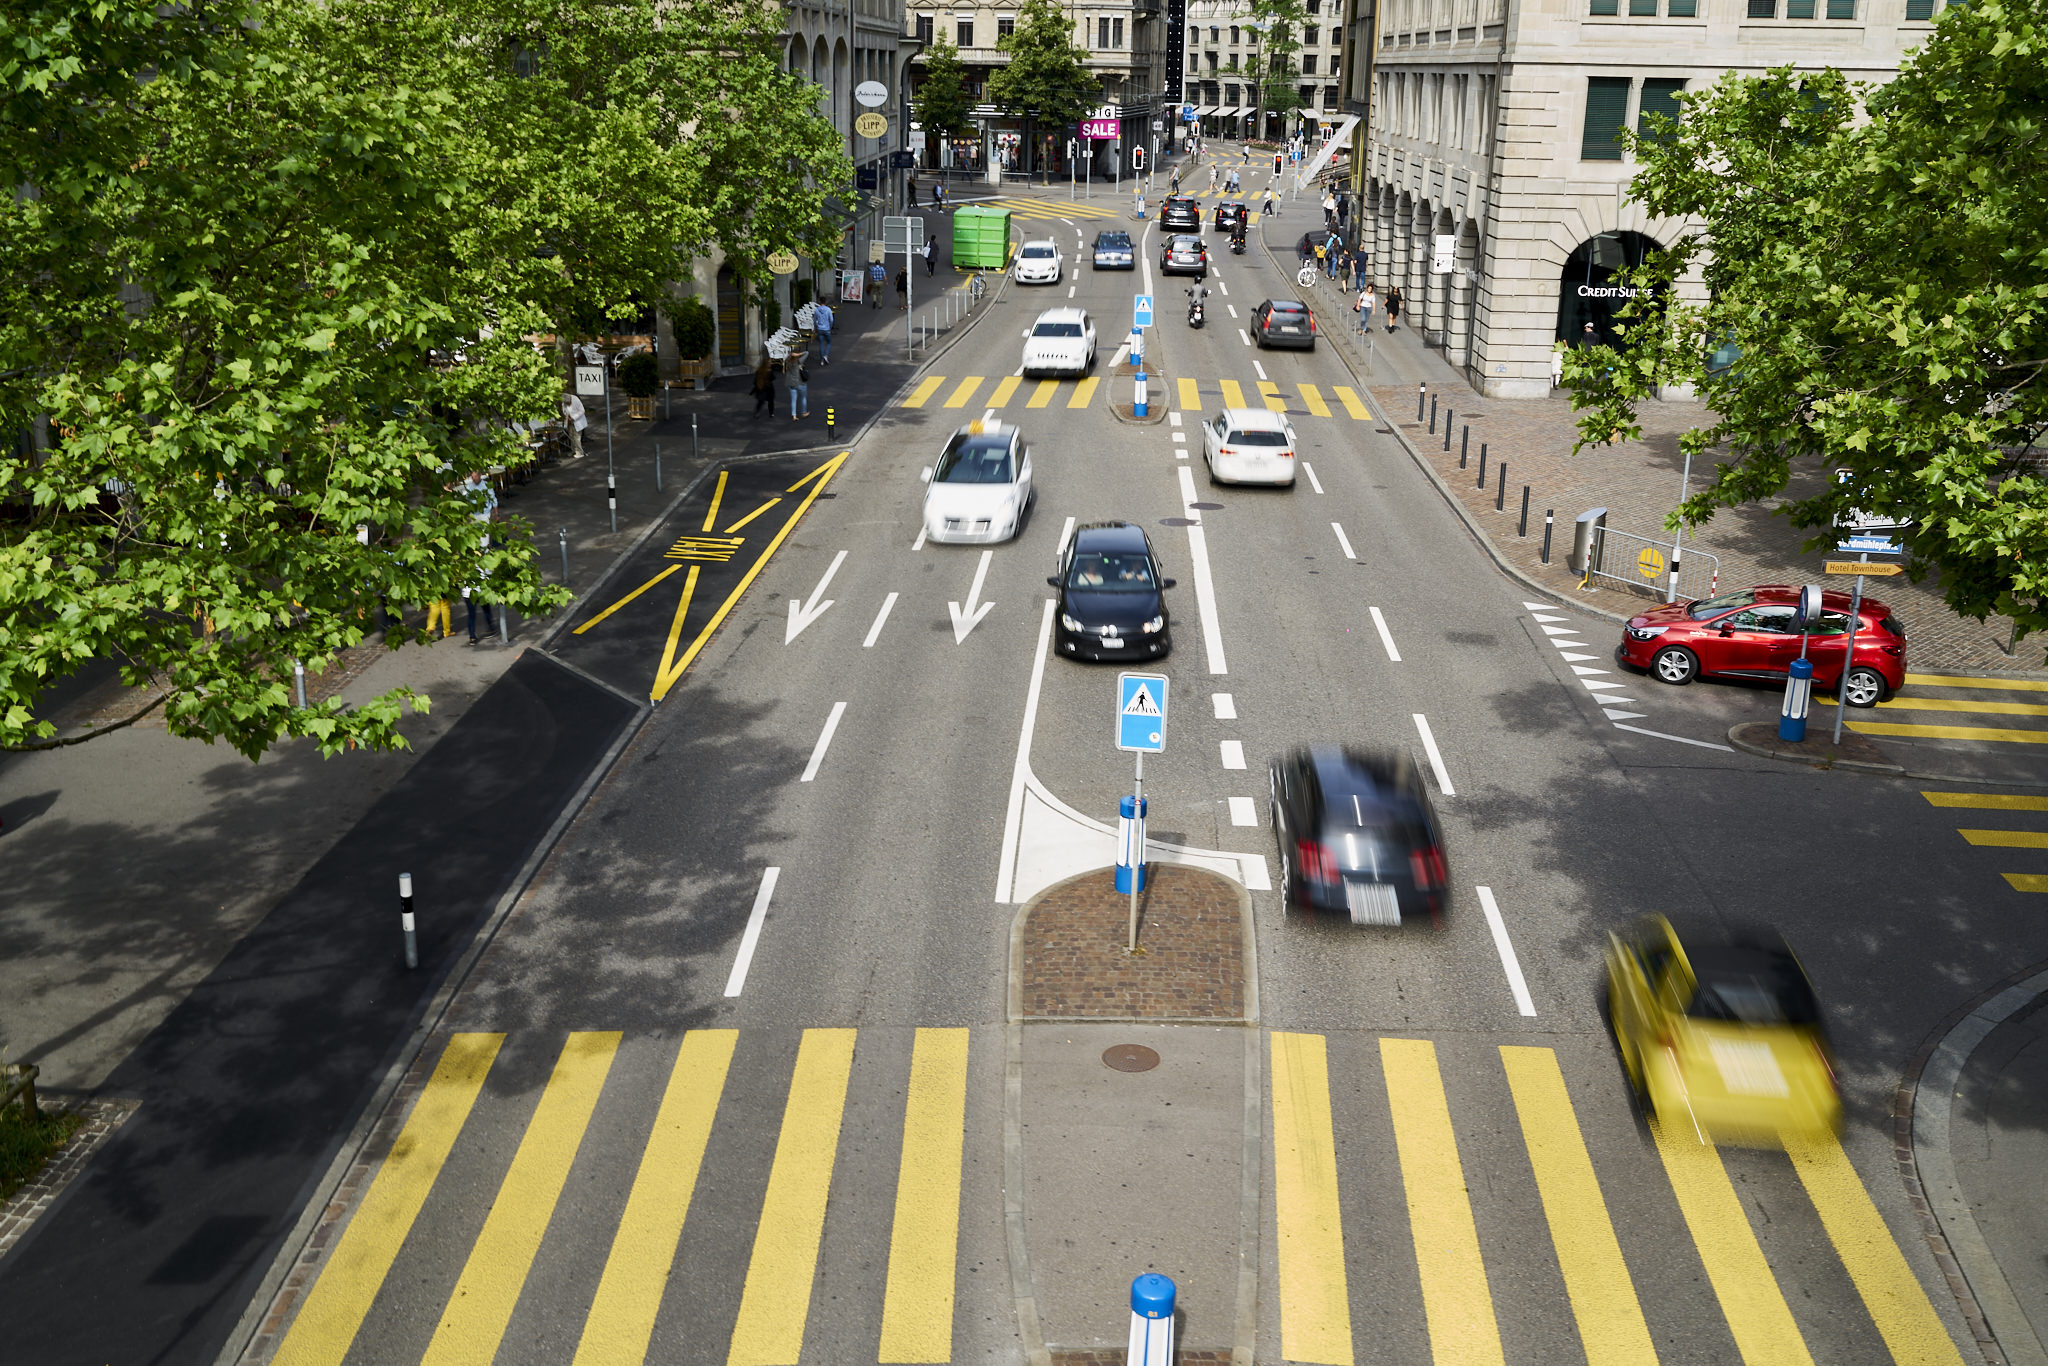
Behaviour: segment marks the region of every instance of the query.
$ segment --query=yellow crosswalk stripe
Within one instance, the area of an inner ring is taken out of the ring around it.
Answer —
[[[1179,408],[1183,411],[1199,411],[1202,405],[1198,385],[1194,379],[1180,378],[1177,382]]]
[[[2048,848],[2048,832],[2019,831],[1972,828],[1963,828],[1958,831],[1970,845],[1982,847],[2036,848]]]
[[[1750,1226],[1743,1207],[1713,1146],[1699,1142],[1687,1126],[1672,1134],[1654,1119],[1651,1125],[1667,1176],[1745,1366],[1812,1366],[1812,1358]]]
[[[1877,704],[1879,709],[1893,711],[1939,712],[2031,716],[2048,716],[2048,705],[1973,699],[1911,697],[1894,698]],[[1837,705],[1836,698],[1823,698],[1825,705]]]
[[[1318,386],[1304,382],[1298,385],[1305,404],[1312,415],[1322,417],[1331,417],[1332,413],[1322,398]]]
[[[273,1360],[281,1366],[340,1366],[464,1125],[505,1037],[501,1034],[464,1033],[453,1035],[352,1219],[348,1223]]]
[[[1246,406],[1244,394],[1241,386],[1237,381],[1227,379],[1219,381],[1224,403],[1227,408],[1241,408]]]
[[[1869,735],[2014,743],[2048,744],[2048,729],[2030,730],[1967,726],[1952,726],[1848,722],[1848,729]]]
[[[965,405],[983,382],[983,377],[971,376],[961,380],[945,401],[944,406],[949,409],[956,409]]]
[[[903,406],[907,408],[921,408],[927,401],[944,383],[944,377],[932,376],[921,381],[913,392],[904,402]]]
[[[2034,874],[2018,874],[2008,873],[2002,875],[2016,891],[2034,893],[2048,893],[2048,875]]]
[[[1276,1245],[1280,1295],[1281,1353],[1287,1360],[1331,1366],[1352,1366],[1354,1362],[1325,1040],[1322,1035],[1275,1032],[1270,1039],[1275,1177]]]
[[[795,1366],[800,1357],[857,1030],[806,1029],[800,1045],[737,1318],[729,1346],[728,1366]]]
[[[1276,383],[1269,381],[1257,381],[1257,387],[1266,408],[1270,411],[1285,413],[1286,409],[1286,401],[1280,394]]]
[[[1382,1038],[1379,1043],[1435,1366],[1502,1366],[1504,1357],[1461,1164],[1433,1044],[1425,1040]]]
[[[1022,382],[1020,376],[1013,375],[1002,378],[988,401],[988,407],[999,409],[1006,405]]]
[[[880,1363],[947,1363],[953,1359],[953,1325],[969,1032],[964,1028],[919,1028],[915,1034],[878,1357]]]
[[[1369,420],[1371,414],[1354,391],[1348,386],[1333,386],[1333,392],[1342,404],[1349,416],[1357,420]]]
[[[1075,391],[1066,404],[1069,409],[1080,409],[1088,406],[1099,383],[1099,377],[1089,376],[1082,379],[1076,384]]]
[[[1897,1366],[1962,1366],[1960,1355],[1862,1183],[1833,1135],[1816,1138],[1787,1137],[1786,1148],[1828,1235]]]
[[[1909,673],[1904,674],[1905,683],[1912,685],[1998,690],[2048,692],[2048,683],[2035,680]]]
[[[2048,796],[1923,791],[1921,795],[1933,806],[1940,808],[1961,808],[2048,811]]]
[[[1502,1045],[1500,1050],[1561,1270],[1589,1366],[1656,1366],[1658,1359],[1553,1049]]]
[[[518,1147],[422,1361],[422,1366],[489,1365],[494,1359],[623,1036],[615,1031],[570,1033]]]
[[[737,1030],[699,1030],[684,1035],[574,1358],[574,1366],[640,1366],[644,1361],[736,1043]]]
[[[1028,409],[1040,409],[1048,406],[1058,389],[1058,382],[1051,379],[1042,379],[1037,385],[1027,405]]]

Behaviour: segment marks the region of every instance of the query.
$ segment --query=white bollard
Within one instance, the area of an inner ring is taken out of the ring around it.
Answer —
[[[1127,1347],[1126,1366],[1172,1366],[1174,1355],[1174,1318],[1176,1287],[1170,1278],[1154,1273],[1147,1273],[1134,1278],[1130,1294],[1132,1314]]]
[[[418,965],[415,916],[413,906],[413,890],[412,875],[408,872],[399,874],[399,886],[405,963],[408,969],[416,969]]]

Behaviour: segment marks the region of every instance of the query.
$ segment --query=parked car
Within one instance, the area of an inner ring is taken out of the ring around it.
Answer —
[[[1228,232],[1247,222],[1247,206],[1243,201],[1231,200],[1219,203],[1215,209],[1213,221],[1218,232]]]
[[[1284,415],[1266,409],[1227,408],[1201,424],[1203,451],[1211,482],[1279,484],[1290,487],[1296,482],[1296,434]]]
[[[1334,747],[1301,748],[1271,763],[1271,818],[1278,847],[1283,904],[1288,910],[1337,914],[1358,925],[1396,926],[1409,919],[1441,920],[1448,880],[1439,824],[1416,765],[1408,755]]]
[[[1289,299],[1268,299],[1256,305],[1252,311],[1249,330],[1254,340],[1261,349],[1272,347],[1293,347],[1314,350],[1317,336],[1317,325],[1312,311],[1304,303]]]
[[[1106,230],[1098,232],[1093,249],[1093,268],[1097,270],[1110,269],[1135,270],[1135,250],[1129,233],[1121,230]]]
[[[1160,216],[1160,224],[1164,231],[1199,231],[1201,224],[1201,212],[1196,200],[1189,196],[1170,196],[1163,201]]]
[[[1161,274],[1192,274],[1205,279],[1209,268],[1208,256],[1205,244],[1199,236],[1182,234],[1169,236],[1163,244],[1160,265]]]
[[[1096,353],[1096,329],[1085,310],[1073,307],[1061,307],[1047,310],[1040,314],[1024,341],[1021,368],[1024,374],[1053,373],[1085,374],[1094,364]]]
[[[925,467],[920,474],[926,488],[922,517],[929,540],[947,543],[994,543],[1015,537],[1034,494],[1029,450],[1014,427],[995,421],[980,421],[958,429],[951,435],[935,466]]]
[[[1056,555],[1055,572],[1046,581],[1059,591],[1057,651],[1071,658],[1093,660],[1135,660],[1165,657],[1171,650],[1170,619],[1163,592],[1175,586],[1175,579],[1164,577],[1144,529],[1132,522],[1108,521],[1081,525]]]
[[[1904,685],[1907,663],[1905,630],[1883,601],[1864,596],[1858,612],[1854,666],[1846,671],[1851,595],[1835,591],[1823,592],[1820,615],[1803,632],[1797,619],[1800,590],[1792,585],[1763,585],[1702,600],[1660,605],[1628,620],[1615,656],[1621,664],[1648,672],[1663,683],[1681,686],[1708,675],[1784,680],[1804,638],[1817,689],[1839,689],[1843,702],[1867,708],[1888,699]]]
[[[1023,242],[1013,265],[1013,274],[1018,283],[1045,283],[1056,284],[1062,279],[1064,259],[1055,241],[1049,239]]]

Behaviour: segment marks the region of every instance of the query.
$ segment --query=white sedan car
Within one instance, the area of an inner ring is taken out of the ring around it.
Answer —
[[[1267,483],[1292,487],[1296,478],[1296,436],[1285,415],[1264,409],[1227,408],[1201,424],[1204,453],[1212,483]]]
[[[926,486],[923,517],[927,537],[935,542],[976,544],[1006,541],[1017,534],[1033,494],[1030,454],[1015,428],[987,420],[958,429],[949,440],[936,466],[920,471]]]
[[[1041,283],[1056,284],[1061,280],[1064,261],[1057,244],[1051,239],[1024,242],[1014,264],[1014,277],[1018,283]]]
[[[1025,338],[1021,366],[1023,373],[1060,373],[1085,374],[1094,364],[1096,352],[1096,329],[1084,310],[1073,307],[1048,309],[1040,315]]]

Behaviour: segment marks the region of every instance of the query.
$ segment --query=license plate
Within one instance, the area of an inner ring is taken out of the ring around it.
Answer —
[[[1119,637],[1103,637],[1101,640],[1101,645],[1106,648],[1121,648],[1124,644],[1124,640]]]
[[[1401,922],[1396,889],[1388,885],[1379,883],[1347,881],[1345,885],[1347,907],[1352,923],[1364,925],[1397,925]]]

